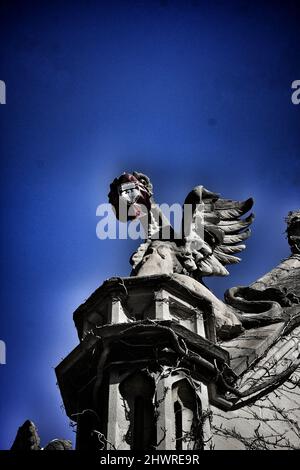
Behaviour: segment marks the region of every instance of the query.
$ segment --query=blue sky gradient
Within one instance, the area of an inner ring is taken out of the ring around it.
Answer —
[[[7,105],[0,105],[1,207],[1,307],[0,338],[7,344],[7,365],[0,365],[0,449],[9,448],[19,427],[27,417],[37,424],[43,444],[56,437],[75,438],[68,419],[64,414],[53,368],[79,343],[71,314],[107,277],[130,274],[129,258],[138,242],[123,240],[99,240],[96,236],[96,207],[106,201],[110,181],[122,172],[136,170],[146,173],[154,183],[156,202],[181,203],[191,188],[199,183],[227,198],[240,199],[254,196],[256,219],[241,265],[231,267],[231,277],[209,280],[208,284],[221,298],[226,289],[234,285],[247,285],[269,270],[288,254],[284,218],[288,211],[299,208],[300,166],[300,107],[291,103],[291,82],[300,78],[299,2],[255,1],[81,1],[1,2],[0,61],[0,79],[7,83]]]

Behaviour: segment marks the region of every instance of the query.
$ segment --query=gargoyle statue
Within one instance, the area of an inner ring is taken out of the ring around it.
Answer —
[[[201,282],[202,276],[225,276],[229,274],[225,266],[229,264],[237,263],[241,260],[236,255],[246,247],[242,242],[250,236],[250,226],[254,217],[253,213],[243,220],[239,219],[252,208],[253,200],[250,198],[242,202],[225,199],[201,186],[197,186],[187,195],[182,210],[182,227],[180,233],[176,233],[171,225],[153,199],[153,188],[149,178],[141,173],[123,173],[110,184],[109,201],[113,207],[117,218],[122,221],[140,220],[144,228],[146,239],[132,256],[131,261],[133,268],[131,275],[142,276],[157,274],[170,274],[175,273],[187,275]]]
[[[218,299],[204,284],[202,280],[203,276],[225,276],[229,274],[225,266],[241,261],[236,255],[246,247],[242,242],[250,236],[250,231],[249,227],[253,220],[253,213],[244,219],[240,218],[252,208],[253,202],[251,198],[243,202],[220,198],[218,194],[209,191],[202,186],[195,187],[187,196],[181,211],[181,230],[176,232],[153,199],[153,187],[148,177],[141,173],[123,173],[110,184],[109,201],[114,209],[117,219],[124,222],[139,219],[144,229],[145,240],[131,257],[132,271],[131,276],[170,275],[185,288],[207,299],[211,302],[214,311],[216,330],[219,338],[231,337],[244,331],[239,311]]]

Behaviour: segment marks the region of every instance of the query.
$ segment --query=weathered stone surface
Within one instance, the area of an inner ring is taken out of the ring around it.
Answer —
[[[218,299],[210,290],[193,278],[180,274],[175,273],[172,277],[190,290],[190,292],[202,297],[211,302],[213,314],[215,318],[215,324],[217,335],[220,339],[229,338],[240,334],[244,331],[241,321],[237,318],[235,309]]]
[[[172,302],[172,295],[191,305],[192,309],[198,309],[204,313],[209,331],[208,335],[211,340],[215,334],[215,330],[220,339],[227,339],[237,335],[244,331],[240,320],[236,317],[234,309],[217,298],[210,290],[193,278],[178,274],[164,275],[122,278],[112,278],[106,281],[91,295],[89,299],[74,312],[74,321],[78,331],[78,335],[82,339],[85,333],[95,325],[103,325],[111,322],[111,301],[112,296],[118,304],[118,308],[123,309],[122,319],[117,321],[128,321],[143,318],[155,318],[155,311],[153,307],[153,295],[162,288],[171,295]],[[169,301],[166,293],[165,304]],[[181,305],[181,312],[185,307]]]
[[[53,450],[72,450],[72,445],[71,441],[62,439],[55,439],[51,441],[43,448],[40,445],[40,438],[37,431],[37,428],[33,422],[27,419],[19,428],[17,434],[11,449],[13,451]]]
[[[36,450],[40,450],[40,439],[38,435],[36,426],[32,421],[26,420],[23,425],[19,427],[16,437],[12,446],[11,450],[17,451]]]
[[[246,371],[258,358],[262,357],[267,350],[276,340],[284,328],[284,323],[282,322],[258,328],[252,329],[246,331],[238,337],[231,340],[221,343],[223,349],[227,350],[230,355],[230,365],[234,372],[239,375]]]
[[[259,399],[253,398],[252,403],[239,408],[235,411],[225,411],[212,407],[213,415],[214,443],[216,449],[264,449],[299,449],[300,443],[300,403],[299,384],[300,376],[299,367],[288,378],[284,383],[280,384],[272,391]],[[241,376],[239,383],[239,390],[243,392],[274,379],[285,371],[299,363],[300,351],[299,347],[300,329],[299,326],[286,335],[281,331],[277,339],[260,359],[252,364]]]
[[[55,439],[51,441],[42,449],[46,451],[53,450],[55,451],[60,450],[72,450],[72,445],[71,441],[63,439]]]
[[[56,368],[56,373],[66,412],[71,419],[77,420],[78,404],[78,395],[86,383],[92,383],[96,373],[100,357],[105,353],[105,362],[100,366],[108,368],[113,357],[114,362],[122,361],[128,364],[128,368],[137,364],[141,368],[143,361],[153,367],[159,363],[165,365],[176,363],[177,359],[181,358],[182,366],[185,362],[184,349],[181,345],[179,350],[174,339],[174,333],[179,341],[195,354],[191,375],[197,377],[201,376],[204,381],[214,381],[217,377],[216,363],[221,369],[225,363],[229,364],[229,353],[204,337],[192,332],[173,320],[158,320],[156,321],[144,321],[110,325],[94,328],[84,339]],[[89,406],[85,405],[85,408],[91,408],[91,402]]]
[[[293,294],[300,299],[300,254],[293,254],[284,260],[276,267],[253,283],[252,282],[251,287],[261,291],[269,287],[276,287],[282,290],[285,289],[286,294]]]

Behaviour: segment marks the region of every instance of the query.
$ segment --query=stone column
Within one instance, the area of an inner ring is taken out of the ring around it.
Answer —
[[[154,294],[155,300],[155,319],[158,320],[169,320],[171,319],[169,307],[169,293],[162,289],[160,290]]]
[[[157,450],[175,450],[175,421],[174,406],[172,394],[172,388],[173,378],[169,376],[161,379],[158,382],[156,390],[156,400],[158,404],[157,433],[157,443],[159,443]]]
[[[124,438],[127,434],[130,423],[127,419],[123,400],[119,390],[120,374],[116,371],[112,371],[110,374],[108,398],[108,411],[107,434],[107,450],[130,450],[130,445],[126,442]]]

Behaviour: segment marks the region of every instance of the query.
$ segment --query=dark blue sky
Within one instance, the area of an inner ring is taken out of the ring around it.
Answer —
[[[78,341],[71,314],[106,278],[116,275],[127,275],[130,271],[128,258],[138,243],[124,240],[99,241],[96,236],[96,207],[107,200],[109,182],[123,171],[139,170],[149,175],[154,185],[157,202],[181,202],[193,185],[202,184],[226,197],[240,199],[254,196],[256,219],[242,264],[231,268],[231,277],[208,282],[220,297],[228,286],[248,284],[270,269],[289,253],[284,234],[284,218],[289,210],[299,208],[300,164],[300,107],[291,103],[291,82],[300,78],[299,2],[235,1],[122,1],[1,2],[0,61],[0,77],[7,85],[7,104],[0,107],[1,203],[1,309],[0,338],[7,343],[7,365],[0,365],[0,448],[9,448],[20,423],[29,418],[38,425],[43,444],[55,437],[75,437],[64,414],[53,368],[71,351]]]

